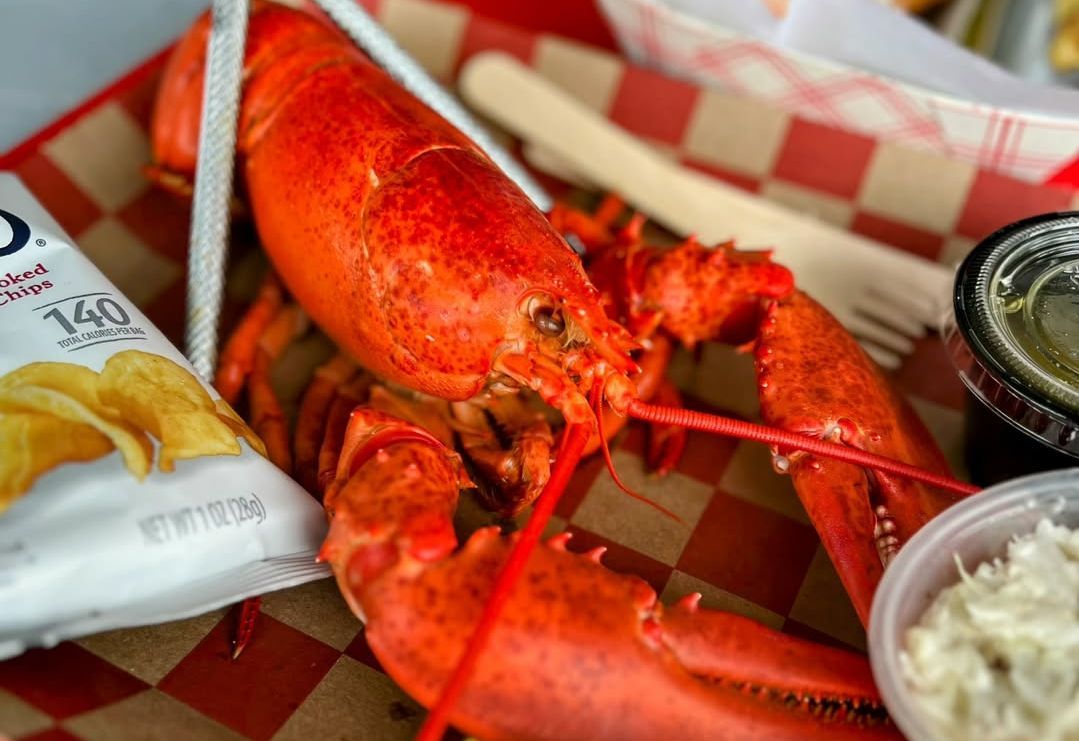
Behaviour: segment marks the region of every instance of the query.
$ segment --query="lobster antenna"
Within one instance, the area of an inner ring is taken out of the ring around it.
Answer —
[[[635,400],[628,410],[629,416],[646,421],[683,427],[798,450],[893,474],[965,495],[978,493],[981,488],[888,457],[824,440],[723,416],[676,408],[656,406]]]
[[[608,471],[617,487],[623,492],[631,497],[648,505],[680,524],[685,524],[684,520],[672,511],[655,501],[629,488],[620,478],[615,468],[604,429],[603,420],[602,398],[598,390],[599,384],[595,384],[593,388],[591,401],[597,422],[597,431],[600,441],[600,448]]]

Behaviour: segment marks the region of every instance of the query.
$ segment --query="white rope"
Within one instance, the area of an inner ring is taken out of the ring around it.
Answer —
[[[195,370],[206,380],[212,381],[217,358],[218,328],[224,291],[230,204],[235,156],[237,122],[248,14],[248,0],[213,0],[212,23],[203,98],[191,226],[187,296],[186,353]]]

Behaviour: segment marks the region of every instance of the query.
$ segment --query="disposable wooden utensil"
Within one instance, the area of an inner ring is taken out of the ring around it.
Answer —
[[[572,176],[619,195],[651,218],[679,235],[696,234],[704,243],[734,239],[745,248],[774,248],[776,259],[794,271],[798,285],[827,307],[881,364],[893,368],[913,349],[912,339],[924,335],[926,325],[937,328],[949,305],[952,271],[941,265],[900,251],[765,200],[676,164],[591,110],[509,55],[490,51],[471,58],[459,77],[460,93],[470,105],[528,143],[544,169],[568,168]]]

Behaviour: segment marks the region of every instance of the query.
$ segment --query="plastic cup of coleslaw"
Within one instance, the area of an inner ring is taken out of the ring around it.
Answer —
[[[961,581],[955,560],[957,554],[968,573],[973,573],[979,564],[1007,554],[1008,543],[1014,537],[1032,533],[1039,521],[1047,518],[1055,524],[1079,529],[1079,467],[1026,476],[993,486],[954,505],[927,524],[903,547],[886,571],[876,593],[871,611],[868,635],[868,647],[873,674],[884,701],[897,727],[912,741],[939,739],[942,735],[919,704],[912,687],[906,680],[899,654],[905,650],[907,631],[919,622],[930,605],[942,590]]]

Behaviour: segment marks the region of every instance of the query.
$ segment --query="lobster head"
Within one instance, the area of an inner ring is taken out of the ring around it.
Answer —
[[[637,394],[627,375],[638,369],[629,354],[636,346],[628,332],[606,316],[599,293],[589,280],[578,257],[540,211],[482,155],[469,148],[448,148],[423,152],[378,185],[365,207],[363,236],[371,266],[379,272],[373,284],[382,290],[380,305],[395,348],[390,359],[399,367],[415,362],[426,368],[426,378],[447,383],[437,391],[440,396],[468,398],[486,389],[529,387],[572,422],[590,423],[595,415],[586,397],[596,384],[615,408],[623,411]]]
[[[383,378],[444,399],[463,400],[500,385],[526,386],[575,422],[593,418],[585,396],[598,381],[611,402],[624,408],[635,394],[625,374],[634,370],[629,336],[607,316],[576,255],[525,195],[467,138],[406,93],[356,49],[340,43],[339,35],[309,15],[269,3],[257,3],[250,18],[238,138],[242,177],[261,240],[284,284],[317,324],[356,360]],[[194,170],[206,42],[211,19],[207,13],[186,35],[171,58],[157,103],[153,135],[156,171],[159,179]]]

